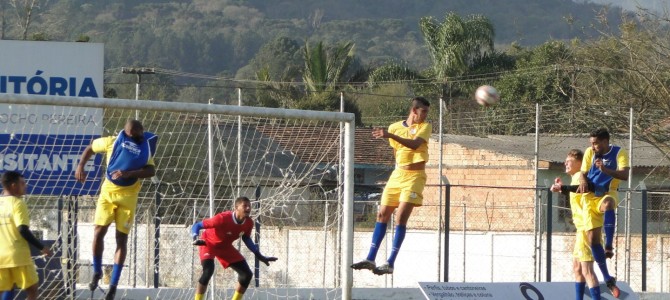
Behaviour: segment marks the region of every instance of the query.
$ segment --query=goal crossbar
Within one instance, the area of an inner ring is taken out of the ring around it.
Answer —
[[[229,105],[209,104],[147,100],[115,99],[106,98],[72,97],[37,95],[13,94],[4,94],[0,93],[0,103],[9,104],[36,105],[49,105],[83,107],[104,108],[141,109],[147,109],[159,111],[167,111],[212,114],[283,118],[295,118],[339,122],[354,122],[356,116],[352,113],[317,111],[276,108],[239,106]]]

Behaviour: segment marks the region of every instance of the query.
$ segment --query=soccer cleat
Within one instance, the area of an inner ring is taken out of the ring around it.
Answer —
[[[102,274],[100,273],[94,273],[93,277],[90,283],[89,284],[89,290],[91,291],[95,291],[98,287],[98,283],[101,278],[102,278]]]
[[[387,263],[384,264],[378,267],[374,268],[374,270],[372,270],[374,274],[379,275],[392,274],[393,272],[393,267],[391,266]]]
[[[611,246],[605,246],[605,255],[607,259],[611,259],[614,255],[613,247]]]
[[[359,270],[365,269],[369,270],[373,270],[377,267],[376,266],[375,262],[371,261],[366,259],[366,260],[361,261],[353,264],[351,266],[352,269]]]
[[[105,297],[105,300],[114,300],[117,288],[117,286],[111,285],[110,285],[108,289],[107,293]]]
[[[618,299],[620,295],[620,291],[618,287],[616,285],[616,278],[612,277],[610,279],[606,281],[606,285],[610,291],[613,296],[613,297]]]

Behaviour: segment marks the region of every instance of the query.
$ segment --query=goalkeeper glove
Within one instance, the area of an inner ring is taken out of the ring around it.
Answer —
[[[256,257],[267,266],[269,266],[269,262],[273,262],[278,260],[277,259],[276,257],[266,257],[260,254],[259,253]]]

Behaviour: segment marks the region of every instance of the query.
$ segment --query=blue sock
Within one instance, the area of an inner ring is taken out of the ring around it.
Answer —
[[[113,267],[113,268],[110,281],[110,285],[117,286],[120,278],[123,266],[118,264],[114,264]]]
[[[606,261],[605,252],[603,246],[599,244],[595,245],[591,246],[592,253],[597,264],[603,275],[605,281],[609,280],[611,277],[608,271]]]
[[[93,256],[93,262],[92,260],[93,266],[93,272],[96,274],[101,274],[103,273],[102,268],[102,257],[99,257]]]
[[[594,300],[600,300],[601,298],[600,293],[601,295],[600,286],[595,286],[597,287],[589,288],[589,289],[591,297]]]
[[[395,234],[392,245],[392,250],[390,255],[388,259],[388,262],[391,267],[393,267],[400,248],[404,240],[406,233],[406,225],[397,225],[396,228]]]
[[[367,258],[367,260],[371,261],[375,261],[379,246],[383,240],[386,232],[387,227],[387,223],[382,223],[378,222],[375,224],[375,228],[373,233],[372,240],[369,252]]]
[[[2,292],[2,300],[12,300],[14,298],[13,291],[11,290],[7,291]]]
[[[575,299],[578,300],[582,300],[584,299],[584,295],[586,284],[586,282],[575,282]]]
[[[611,247],[612,245],[614,234],[615,229],[616,215],[614,210],[607,210],[604,214],[604,224],[605,242],[605,246],[607,247]]]

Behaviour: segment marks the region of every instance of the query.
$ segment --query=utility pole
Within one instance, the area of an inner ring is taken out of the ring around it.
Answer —
[[[135,99],[139,101],[140,88],[141,80],[141,76],[147,74],[155,74],[155,69],[153,68],[139,67],[140,68],[130,67],[122,67],[122,73],[125,74],[136,74],[137,78],[136,84],[136,88]],[[135,115],[135,119],[139,121],[139,110],[136,110]]]
[[[136,74],[137,77],[136,86],[135,100],[139,100],[141,76],[147,74],[155,74],[155,68],[147,68],[143,67],[139,68],[129,67],[122,67],[122,74]],[[136,288],[137,272],[137,224],[135,223],[133,227],[133,251],[130,253],[132,254],[133,268],[132,286]],[[139,110],[135,110],[135,120],[139,120]],[[156,177],[152,177],[152,182],[153,182]],[[158,202],[159,200],[158,195],[156,198]],[[158,231],[161,229],[157,228],[156,230]],[[157,257],[154,257],[155,261],[156,261]],[[148,285],[148,280],[146,284]],[[136,223],[136,217],[135,220]]]

